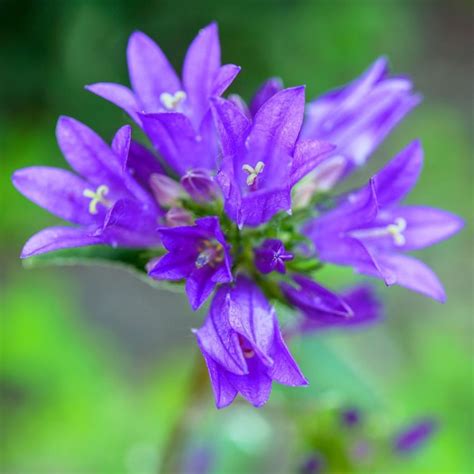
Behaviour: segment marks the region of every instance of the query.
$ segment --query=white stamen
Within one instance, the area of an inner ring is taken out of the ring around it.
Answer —
[[[377,227],[373,228],[356,230],[351,232],[351,236],[358,238],[375,238],[379,237],[392,236],[395,246],[402,246],[406,243],[406,239],[403,233],[406,229],[407,225],[406,219],[399,217],[395,219],[394,224],[390,224],[384,227]]]
[[[249,164],[245,164],[242,166],[242,170],[248,174],[248,176],[246,180],[246,184],[249,186],[255,185],[254,184],[259,174],[263,172],[265,166],[264,162],[260,161],[253,167]]]
[[[112,202],[104,197],[109,193],[109,187],[105,185],[101,185],[97,187],[96,191],[89,189],[85,189],[83,192],[83,196],[91,199],[89,206],[89,213],[94,215],[98,213],[98,209],[97,208],[98,204],[102,204],[103,206],[107,208],[111,206]]]
[[[180,90],[173,94],[165,92],[160,95],[160,101],[165,109],[172,111],[177,110],[183,101],[187,99],[187,95],[184,91]]]

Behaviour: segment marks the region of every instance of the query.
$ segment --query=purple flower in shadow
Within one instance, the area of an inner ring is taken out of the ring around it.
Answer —
[[[57,168],[38,166],[18,170],[13,175],[12,180],[15,187],[30,200],[57,216],[76,225],[75,227],[65,227],[57,226],[44,229],[29,239],[22,251],[22,258],[61,249],[101,244],[116,246],[139,247],[152,247],[161,244],[157,230],[158,220],[163,213],[149,192],[140,185],[130,174],[130,164],[135,162],[136,156],[131,148],[131,127],[123,126],[116,134],[110,147],[92,130],[78,121],[68,117],[61,117],[58,122],[56,132],[59,146],[69,164],[77,174]]]
[[[85,87],[90,91],[121,107],[141,126],[155,147],[173,170],[181,176],[191,169],[202,168],[215,171],[216,167],[217,144],[211,116],[209,112],[209,97],[222,95],[241,69],[233,64],[221,65],[221,56],[217,25],[212,23],[200,31],[189,47],[184,60],[182,81],[178,76],[162,51],[156,43],[142,32],[134,32],[128,41],[127,55],[128,67],[132,89],[114,83],[98,83]]]
[[[450,237],[461,229],[463,225],[462,219],[448,212],[424,206],[413,206],[401,205],[400,201],[407,195],[414,186],[420,174],[423,160],[422,148],[418,141],[414,141],[394,158],[380,171],[375,175],[365,187],[342,198],[335,208],[308,223],[303,232],[314,242],[319,258],[323,261],[341,265],[351,265],[357,272],[382,278],[387,285],[397,284],[426,295],[442,302],[445,302],[445,293],[441,283],[432,270],[420,261],[400,252],[420,249],[431,245]]]
[[[198,309],[210,295],[217,284],[232,281],[230,249],[221,230],[217,217],[211,216],[195,220],[195,225],[189,226],[166,228],[160,228],[159,231],[163,245],[169,252],[159,259],[154,265],[149,268],[149,277],[160,280],[175,280],[186,279],[186,292],[193,310]]]
[[[243,276],[238,276],[234,286],[229,285],[221,286],[216,292],[204,325],[195,331],[200,349],[208,367],[217,408],[227,407],[239,393],[254,406],[259,407],[265,404],[269,398],[273,381],[290,386],[305,386],[307,382],[288,350],[282,337],[274,311],[259,288],[250,280]]]

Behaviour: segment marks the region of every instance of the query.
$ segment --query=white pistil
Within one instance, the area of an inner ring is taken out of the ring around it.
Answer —
[[[259,174],[263,172],[265,165],[262,161],[258,161],[254,168],[250,164],[245,164],[242,166],[242,170],[248,174],[246,181],[247,186],[253,186]]]
[[[180,90],[175,93],[171,94],[167,92],[160,94],[160,101],[164,108],[171,111],[175,111],[187,97],[187,95],[184,91]]]
[[[101,185],[97,187],[96,191],[89,189],[85,189],[83,192],[83,196],[91,199],[89,206],[89,213],[94,215],[98,213],[98,209],[97,208],[98,204],[102,204],[103,206],[107,208],[111,206],[112,202],[104,197],[109,193],[109,187],[105,185]]]
[[[375,238],[379,237],[392,236],[395,246],[402,246],[406,243],[406,239],[403,233],[406,229],[407,225],[406,219],[399,217],[395,219],[394,223],[388,225],[384,227],[377,227],[373,228],[356,230],[350,233],[351,235],[357,238]]]

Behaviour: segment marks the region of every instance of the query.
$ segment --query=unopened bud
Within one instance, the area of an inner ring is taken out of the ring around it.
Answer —
[[[165,215],[165,221],[167,226],[172,227],[188,226],[194,223],[193,217],[191,213],[184,209],[179,207],[172,207]]]
[[[203,202],[212,200],[216,197],[217,191],[217,187],[211,175],[205,170],[199,169],[195,169],[187,172],[180,180],[182,186],[193,199],[199,202]]]
[[[163,174],[153,173],[149,179],[149,183],[154,196],[159,205],[164,207],[168,207],[178,204],[179,199],[183,197],[183,189],[180,184],[171,178]]]

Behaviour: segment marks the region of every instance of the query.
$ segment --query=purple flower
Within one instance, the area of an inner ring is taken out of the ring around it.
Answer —
[[[162,212],[153,198],[130,174],[128,161],[131,156],[131,128],[127,126],[121,128],[116,134],[110,147],[94,132],[83,124],[71,118],[61,117],[58,122],[56,132],[58,143],[66,159],[77,175],[69,171],[55,168],[38,166],[22,169],[15,172],[12,178],[14,186],[29,199],[53,214],[78,226],[75,227],[52,227],[42,230],[29,239],[22,251],[22,258],[60,249],[101,244],[116,246],[141,247],[152,247],[160,244],[160,238],[156,228]]]
[[[294,255],[286,251],[283,242],[277,239],[267,239],[258,247],[254,249],[254,263],[259,272],[264,274],[271,273],[273,270],[283,274],[286,273],[285,262],[293,259]]]
[[[230,249],[221,230],[218,218],[211,216],[195,220],[195,225],[190,226],[167,228],[160,228],[159,231],[163,245],[169,251],[148,271],[151,277],[160,280],[175,280],[186,279],[186,292],[193,310],[198,309],[210,295],[217,284],[232,282]]]
[[[204,325],[195,331],[198,343],[208,367],[217,407],[222,408],[231,404],[238,392],[254,406],[259,407],[266,403],[271,391],[272,381],[291,386],[299,386],[308,385],[306,380],[290,354],[283,340],[274,311],[259,288],[250,280],[243,276],[239,276],[234,286],[228,285],[220,287],[216,292]]]
[[[212,99],[212,109],[221,144],[223,159],[217,178],[223,192],[226,214],[240,226],[257,226],[269,220],[278,211],[291,211],[291,190],[294,185],[326,158],[334,146],[315,140],[298,141],[304,113],[304,87],[297,87],[279,91],[263,104],[251,121],[234,101],[217,98]]]
[[[299,286],[296,288],[286,283],[281,284],[282,290],[289,303],[299,309],[303,316],[287,333],[292,334],[310,333],[332,328],[351,329],[372,324],[380,320],[383,315],[382,306],[371,287],[367,285],[359,285],[346,290],[337,295],[306,277],[300,275],[293,277]]]
[[[132,89],[114,83],[100,83],[87,86],[88,90],[110,101],[125,110],[144,130],[155,147],[174,171],[181,175],[194,168],[216,169],[217,144],[211,116],[209,112],[209,98],[221,95],[231,83],[240,70],[237,66],[229,64],[221,67],[220,48],[217,25],[213,23],[200,31],[188,49],[184,62],[182,82],[157,44],[142,32],[135,32],[130,37],[127,50],[128,67]]]
[[[334,209],[323,214],[306,225],[304,233],[313,241],[320,259],[335,264],[352,266],[361,273],[382,278],[387,285],[398,284],[443,302],[445,298],[444,289],[434,272],[421,262],[399,252],[421,249],[447,238],[459,231],[464,224],[460,218],[448,212],[424,206],[404,206],[399,203],[415,185],[422,167],[423,155],[419,142],[415,141],[403,150],[372,178],[365,187],[344,197]]]
[[[343,159],[344,165],[341,169],[340,177],[344,176],[356,167],[363,165],[372,153],[394,127],[420,102],[421,96],[412,93],[412,83],[408,78],[399,76],[390,76],[386,58],[381,57],[377,60],[359,77],[349,84],[325,94],[309,104],[307,108],[307,114],[302,133],[302,137],[324,140],[334,144],[338,147],[334,152],[334,159]]]
[[[396,436],[393,444],[393,448],[397,453],[402,454],[412,452],[421,447],[426,440],[432,436],[437,426],[436,422],[432,419],[423,419],[412,424],[401,432]]]
[[[287,283],[283,282],[280,286],[287,301],[292,305],[299,309],[309,318],[319,319],[323,317],[335,318],[337,321],[352,317],[354,313],[350,306],[339,296],[309,278],[302,275],[295,275],[293,278],[298,287],[295,287]]]

